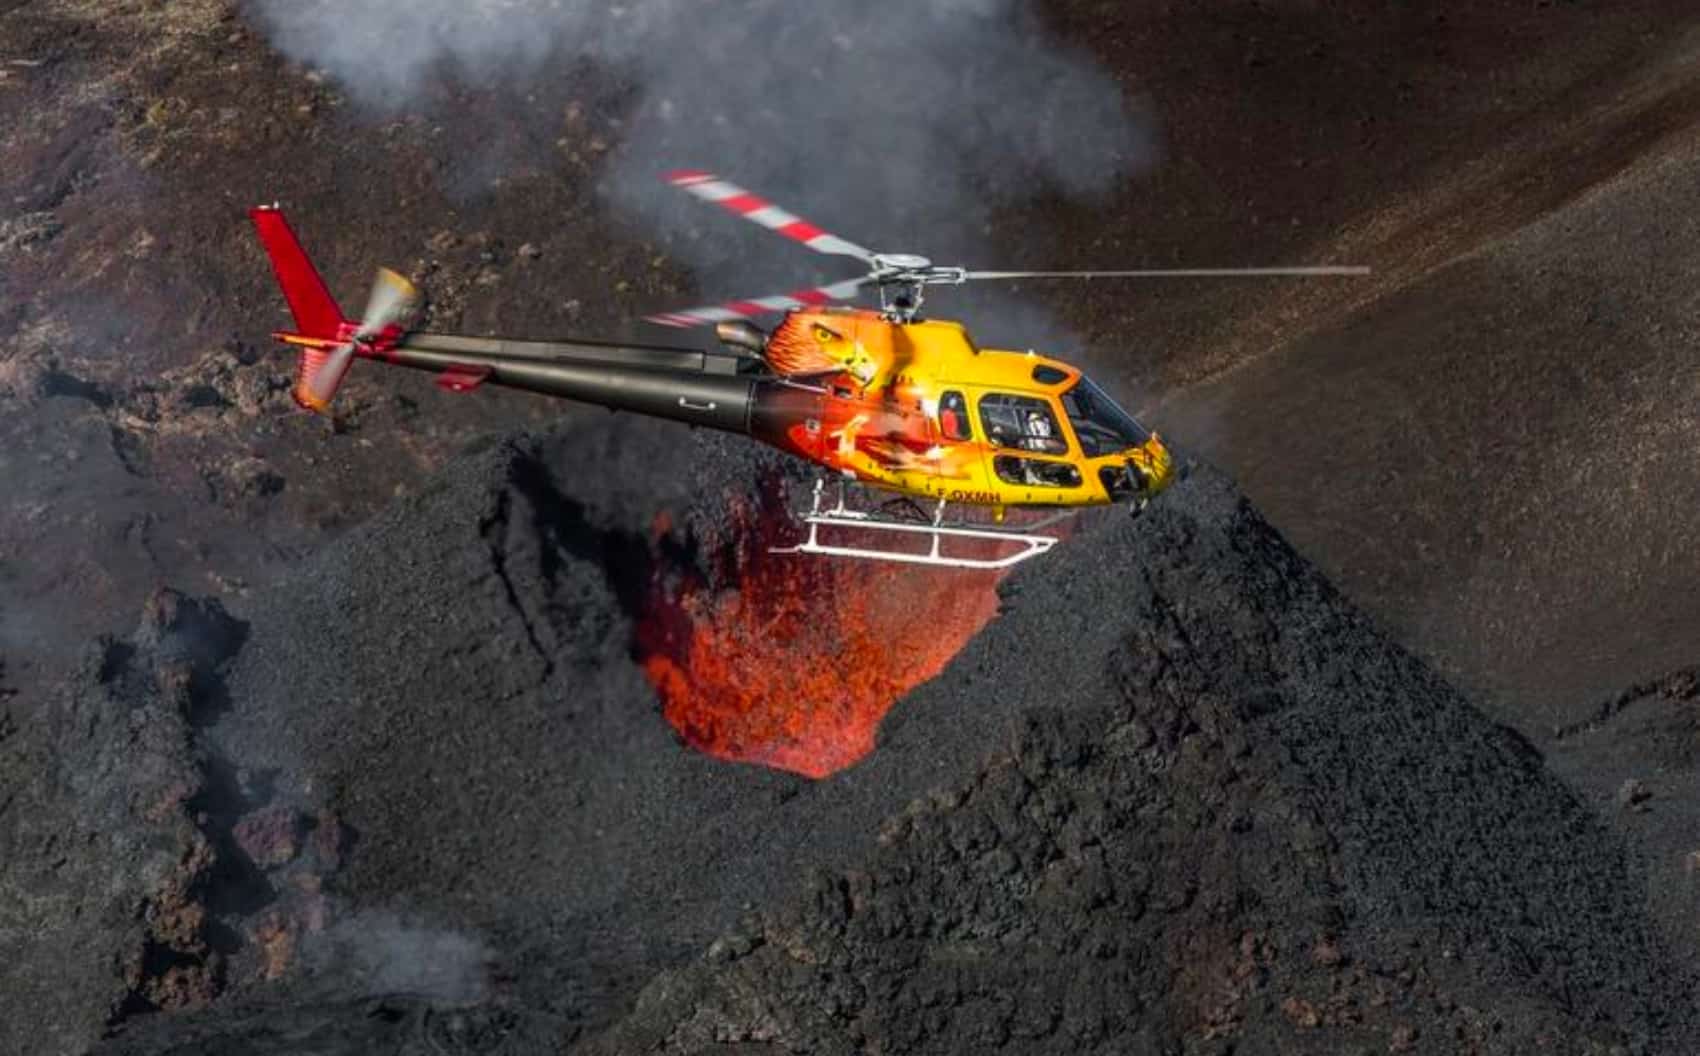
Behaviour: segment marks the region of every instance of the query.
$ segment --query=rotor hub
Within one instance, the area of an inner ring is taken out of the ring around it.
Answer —
[[[931,261],[923,256],[912,254],[896,253],[898,254],[874,254],[873,261],[877,268],[905,271],[913,271],[927,268],[931,266]]]

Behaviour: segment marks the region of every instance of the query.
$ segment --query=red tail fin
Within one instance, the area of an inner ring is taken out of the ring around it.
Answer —
[[[275,206],[260,206],[249,211],[258,234],[268,253],[275,273],[294,316],[299,332],[307,336],[328,339],[336,338],[344,317],[284,216]]]

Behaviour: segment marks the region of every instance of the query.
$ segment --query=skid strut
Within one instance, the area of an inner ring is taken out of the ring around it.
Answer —
[[[1003,569],[1045,553],[1059,541],[1056,537],[1027,531],[944,523],[946,500],[939,499],[927,523],[898,520],[875,512],[852,510],[845,505],[845,486],[839,482],[837,501],[831,509],[821,509],[824,480],[816,479],[810,511],[800,519],[808,526],[808,538],[794,547],[772,548],[771,553],[803,553],[966,569]],[[919,535],[930,538],[930,548],[926,553],[820,542],[822,529],[842,529],[862,532],[887,533],[903,537]],[[977,558],[944,554],[942,544],[951,539],[976,540],[1021,547],[1013,553],[995,558]],[[1061,520],[1061,515],[1044,520],[1039,527]]]

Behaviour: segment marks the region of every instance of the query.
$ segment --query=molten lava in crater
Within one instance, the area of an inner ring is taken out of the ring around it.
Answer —
[[[765,501],[736,515],[737,535],[717,590],[698,575],[655,583],[637,634],[637,652],[661,699],[665,718],[690,745],[719,758],[760,764],[821,778],[852,764],[872,750],[878,725],[898,697],[941,672],[954,655],[997,612],[999,571],[969,571],[811,555],[769,553],[769,547],[793,544],[797,529],[778,502]]]

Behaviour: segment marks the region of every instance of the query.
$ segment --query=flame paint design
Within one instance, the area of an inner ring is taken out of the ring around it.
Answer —
[[[798,432],[791,437],[796,452],[817,458],[833,470],[847,470],[864,480],[919,488],[932,481],[965,481],[982,471],[991,449],[980,441],[951,441],[940,434],[934,418],[926,413],[923,401],[896,390],[889,389],[852,399],[835,398],[822,401],[820,429],[822,438],[817,450],[808,450],[803,443],[809,438]],[[836,384],[847,385],[849,379],[840,379]]]

